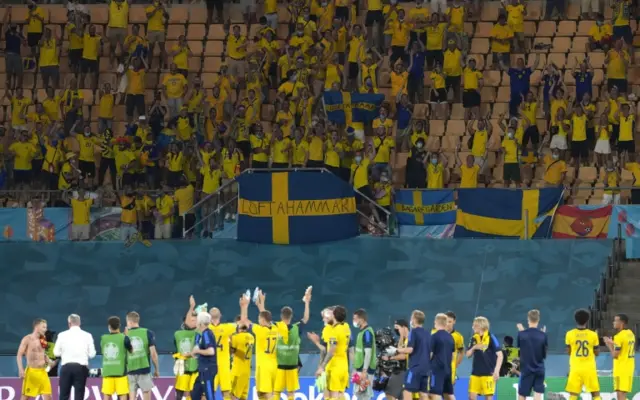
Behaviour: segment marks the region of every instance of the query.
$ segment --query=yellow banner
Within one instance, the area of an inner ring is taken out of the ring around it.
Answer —
[[[355,198],[338,198],[338,199],[283,201],[270,201],[262,202],[243,199],[239,199],[239,214],[255,217],[279,217],[302,216],[321,216],[347,214],[352,214],[356,212]]]

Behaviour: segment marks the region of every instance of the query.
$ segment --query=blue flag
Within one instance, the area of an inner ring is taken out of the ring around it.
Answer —
[[[356,236],[359,230],[357,217],[354,191],[350,185],[331,173],[313,172],[273,172],[271,173],[245,173],[238,177],[239,193],[237,235],[238,240],[258,243],[295,244],[317,243],[344,239]]]
[[[370,122],[378,116],[379,112],[379,108],[384,99],[384,94],[355,93],[332,91],[325,91],[323,96],[325,109],[328,119],[334,123],[343,124],[349,124],[352,122],[361,122],[363,123]]]
[[[455,223],[456,217],[456,209],[454,201],[454,194],[453,190],[397,190],[395,197],[395,206],[396,216],[399,224],[404,225],[443,225]]]
[[[551,238],[551,225],[553,216],[562,199],[563,188],[553,188],[518,190],[505,189],[466,189],[458,191],[458,206],[454,238],[494,238],[498,237],[509,238]]]

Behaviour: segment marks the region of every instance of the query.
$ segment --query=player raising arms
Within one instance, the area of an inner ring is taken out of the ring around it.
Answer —
[[[46,343],[44,336],[47,329],[47,322],[43,319],[36,319],[33,323],[33,332],[23,338],[20,344],[17,354],[16,359],[20,378],[24,378],[22,388],[21,400],[25,400],[28,398],[35,398],[42,395],[43,400],[50,400],[52,392],[51,385],[46,368],[48,359],[45,353]],[[27,363],[26,372],[23,366],[23,357],[26,357]]]
[[[569,373],[565,390],[570,394],[570,400],[577,400],[582,392],[583,386],[592,396],[593,400],[601,400],[599,384],[597,373],[595,356],[599,354],[599,342],[598,335],[593,331],[586,328],[589,321],[590,315],[589,311],[583,309],[579,309],[574,313],[574,317],[577,327],[567,332],[565,338],[565,342],[567,347],[567,351],[570,356]]]
[[[237,329],[237,333],[231,336],[231,351],[233,355],[233,360],[231,373],[232,387],[231,391],[232,397],[236,400],[248,400],[248,394],[251,369],[251,362],[255,341],[254,336],[248,332],[248,327],[240,322],[240,316],[236,317]]]
[[[605,337],[604,340],[611,353],[613,359],[613,369],[614,389],[618,400],[622,400],[626,399],[627,393],[631,393],[633,377],[635,369],[635,335],[628,327],[628,317],[624,314],[617,314],[614,318],[613,325],[617,332],[613,338]]]
[[[430,342],[431,358],[431,365],[430,398],[434,400],[441,400],[443,397],[448,400],[455,400],[452,379],[452,374],[453,354],[455,354],[455,346],[453,337],[447,330],[447,314],[440,313],[436,315],[434,323],[435,327],[435,332],[431,334]]]
[[[492,400],[495,392],[495,384],[499,377],[499,371],[503,361],[503,356],[498,339],[489,331],[490,326],[487,318],[479,316],[475,318],[472,326],[474,334],[471,340],[471,347],[467,350],[466,355],[468,358],[473,357],[471,376],[469,382],[469,400],[475,400],[479,396],[483,396],[487,400]]]
[[[248,325],[248,331],[253,333],[255,337],[255,349],[256,359],[255,382],[258,399],[263,400],[271,399],[273,395],[277,370],[277,360],[276,345],[279,336],[287,337],[289,333],[285,330],[280,330],[276,325],[272,323],[272,318],[271,311],[265,310],[262,303],[265,299],[264,295],[258,296],[256,303],[257,307],[265,311],[259,312],[258,321],[258,325],[251,323],[248,318],[248,312],[249,298],[244,295],[240,299],[241,317],[240,324]]]
[[[328,347],[329,339],[332,334],[331,331],[335,323],[333,312],[335,306],[325,308],[321,311],[321,315],[324,326],[320,336],[313,332],[307,333],[307,337],[317,346],[320,351],[320,358],[318,368],[325,365],[325,359],[328,354]],[[326,387],[323,394],[325,399],[329,400],[331,397],[327,388]]]
[[[463,336],[459,332],[455,330],[456,318],[456,314],[452,311],[448,311],[444,314],[447,316],[447,330],[453,338],[454,342],[454,353],[452,359],[452,373],[451,371],[452,384],[455,384],[456,378],[457,369],[464,357],[464,340]]]

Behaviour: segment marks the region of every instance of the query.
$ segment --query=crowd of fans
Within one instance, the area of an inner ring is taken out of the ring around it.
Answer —
[[[91,6],[69,1],[65,26],[45,24],[46,8],[30,0],[26,10],[6,6],[2,30],[5,48],[7,114],[0,130],[0,188],[12,190],[15,201],[25,201],[33,190],[50,190],[50,202],[71,201],[71,206],[88,208],[96,197],[114,200],[123,207],[122,221],[158,238],[169,237],[177,216],[191,227],[193,204],[203,198],[209,211],[223,203],[228,206],[213,217],[207,231],[221,228],[224,220],[233,220],[234,178],[246,168],[322,167],[351,182],[365,210],[381,221],[392,202],[392,187],[425,188],[496,186],[536,186],[569,184],[594,167],[606,202],[620,202],[620,184],[628,173],[634,186],[640,187],[640,164],[635,149],[637,107],[630,75],[635,65],[633,43],[640,14],[632,0],[582,1],[581,22],[591,23],[584,45],[559,65],[551,55],[553,45],[533,38],[526,25],[530,5],[524,0],[503,0],[493,22],[486,22],[485,12],[498,3],[457,0],[435,0],[400,3],[396,0],[345,0],[239,1],[245,23],[232,24],[229,17],[231,5],[220,0],[206,0],[208,36],[219,29],[222,61],[210,87],[199,73],[202,58],[182,33],[175,43],[166,38],[171,4],[158,0],[144,6],[147,24],[130,24],[130,0],[110,0],[106,27],[92,22]],[[386,94],[377,118],[368,124],[336,125],[327,119],[322,100],[323,91],[345,91]],[[504,108],[484,91],[487,81],[498,74],[510,95]],[[546,0],[544,19],[566,19],[567,9],[562,0]],[[474,54],[469,32],[490,40],[489,54]],[[605,70],[605,78],[598,78],[593,63],[596,56]],[[631,202],[640,203],[640,189],[632,191]],[[149,77],[160,70],[158,85]],[[75,192],[73,196],[58,196],[57,191]],[[124,126],[116,117],[123,107]],[[452,123],[458,114],[463,125]]]

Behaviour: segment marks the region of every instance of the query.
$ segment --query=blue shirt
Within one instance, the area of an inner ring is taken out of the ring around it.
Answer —
[[[455,347],[454,341],[452,335],[448,332],[444,330],[439,330],[431,335],[430,345],[431,351],[431,364],[432,373],[441,372],[439,373],[449,374],[451,373],[452,357]]]
[[[410,76],[414,78],[421,78],[424,76],[425,56],[424,52],[419,51],[414,54],[413,59],[413,65],[409,72]]]
[[[20,55],[21,44],[22,40],[21,34],[16,31],[15,33],[10,29],[6,31],[6,37],[5,42],[6,40],[5,52]]]
[[[212,331],[207,328],[201,333],[196,334],[195,342],[198,347],[203,350],[210,348],[216,348],[216,343],[214,335]],[[198,354],[198,368],[199,370],[213,367],[217,367],[217,356],[215,353],[212,355],[206,355]]]
[[[492,376],[496,366],[497,358],[497,352],[501,351],[498,339],[491,333],[487,332],[482,338],[478,339],[478,335],[474,335],[472,339],[471,346],[475,345],[480,339],[487,347],[483,349],[476,349],[473,354],[472,371],[471,375],[476,376]]]
[[[401,130],[406,129],[409,125],[411,118],[411,114],[408,108],[404,106],[400,103],[397,103],[396,115],[395,118],[397,122],[397,130]]]
[[[529,328],[518,333],[517,340],[517,345],[520,349],[520,368],[521,374],[544,373],[545,369],[544,361],[546,357],[548,345],[548,341],[546,333],[537,328]]]
[[[579,71],[574,74],[576,86],[576,100],[581,101],[585,93],[592,94],[592,86],[593,74],[589,71],[583,73]]]
[[[428,373],[430,369],[430,338],[431,336],[429,331],[427,331],[422,327],[418,327],[410,330],[408,338],[408,342],[407,346],[413,349],[412,353],[409,356],[409,368],[418,371]]]
[[[525,95],[529,92],[530,88],[530,77],[532,73],[531,68],[526,67],[528,68],[520,69],[511,68],[507,71],[510,78],[511,95],[513,96],[522,94]]]
[[[155,347],[155,335],[152,330],[147,330],[147,337],[148,347]],[[151,370],[150,366],[149,367],[136,370],[128,371],[128,374],[133,375],[140,375],[149,374]],[[130,340],[126,340],[129,338],[125,338],[125,348],[130,351],[132,351]],[[129,331],[131,331],[139,328],[129,328]],[[149,353],[149,366],[151,363],[151,358]],[[129,347],[127,347],[127,343],[129,343]]]

